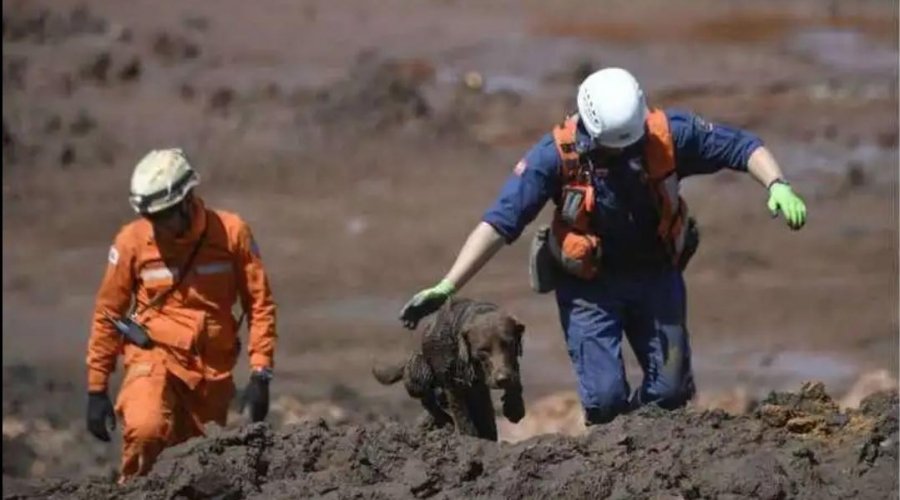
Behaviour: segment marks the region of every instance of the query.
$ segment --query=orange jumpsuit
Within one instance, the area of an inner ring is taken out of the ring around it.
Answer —
[[[234,213],[205,209],[203,201],[194,196],[191,228],[183,237],[169,241],[155,240],[152,225],[145,219],[135,220],[122,228],[110,250],[108,267],[97,296],[87,357],[89,391],[105,391],[119,355],[124,355],[125,376],[115,406],[123,427],[122,479],[148,472],[162,449],[203,433],[202,425],[211,421],[224,425],[229,405],[235,393],[232,373],[240,348],[237,332],[239,325],[231,309],[238,299],[250,322],[248,349],[251,368],[272,367],[276,340],[274,303],[265,271],[248,225]],[[145,350],[125,341],[103,313],[124,318],[134,297],[140,311],[158,294],[170,287],[205,229],[204,240],[185,278],[174,292],[150,310],[139,312],[137,319],[147,330],[154,343],[151,349]]]

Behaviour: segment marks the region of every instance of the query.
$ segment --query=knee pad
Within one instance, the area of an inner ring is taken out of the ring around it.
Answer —
[[[171,427],[170,423],[163,416],[158,414],[154,415],[155,412],[149,412],[139,418],[124,423],[127,425],[124,432],[126,438],[131,441],[145,443],[152,443],[156,441],[164,441],[168,439]]]

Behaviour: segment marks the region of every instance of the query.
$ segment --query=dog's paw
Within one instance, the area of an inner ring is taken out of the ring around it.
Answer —
[[[503,405],[503,414],[506,419],[513,423],[518,423],[525,415],[525,411],[524,402],[518,398],[512,398],[512,401],[504,400]]]

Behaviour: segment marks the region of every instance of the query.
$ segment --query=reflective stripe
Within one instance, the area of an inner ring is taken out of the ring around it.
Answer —
[[[221,262],[216,262],[197,266],[197,273],[201,275],[217,274],[222,273],[228,273],[232,271],[232,267],[231,263],[227,261]]]
[[[174,279],[174,277],[177,273],[177,271],[166,267],[156,268],[142,270],[140,274],[141,279],[145,281]]]

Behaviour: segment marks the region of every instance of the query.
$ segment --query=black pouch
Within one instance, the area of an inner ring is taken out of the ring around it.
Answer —
[[[569,187],[565,187],[563,191],[563,201],[560,210],[560,214],[564,222],[568,225],[572,226],[576,224],[577,217],[581,213],[586,194],[583,190]]]
[[[136,321],[130,318],[116,318],[106,313],[104,313],[109,321],[113,324],[117,331],[128,341],[143,349],[148,349],[152,347],[153,343],[147,332],[145,327]]]
[[[697,226],[696,221],[693,217],[688,217],[685,238],[684,247],[679,259],[678,266],[681,271],[685,270],[689,262],[699,247],[700,239],[700,234]]]
[[[543,225],[537,232],[532,240],[529,258],[529,276],[531,288],[536,292],[542,294],[550,292],[556,288],[557,283],[560,270],[558,264],[549,247],[548,238],[552,237],[549,227]]]

